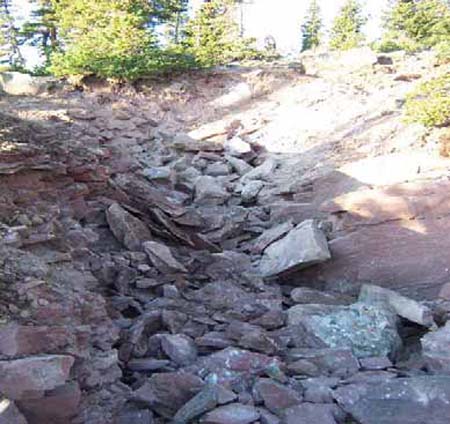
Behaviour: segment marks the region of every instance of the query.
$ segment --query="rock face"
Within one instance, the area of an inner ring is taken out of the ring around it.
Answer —
[[[396,379],[383,384],[360,387],[352,391],[353,396],[346,396],[343,391],[337,394],[337,401],[359,424],[393,424],[404,423],[419,424],[423,423],[444,424],[450,422],[450,410],[448,406],[450,399],[450,382],[449,377],[415,377],[407,379]]]
[[[117,204],[113,204],[106,210],[106,218],[111,230],[117,239],[126,247],[131,250],[141,251],[143,243],[152,239],[152,236],[149,230],[145,224],[137,218],[132,215]]]
[[[260,266],[260,271],[263,276],[268,277],[272,277],[286,272],[298,270],[329,260],[331,255],[328,249],[326,237],[322,231],[318,229],[314,221],[308,220],[300,224],[293,229],[283,238],[269,246],[265,251]]]

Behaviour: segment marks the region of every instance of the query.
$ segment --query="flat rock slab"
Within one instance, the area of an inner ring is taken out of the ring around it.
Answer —
[[[245,405],[237,403],[226,405],[218,408],[208,413],[202,418],[201,423],[208,424],[248,424],[253,422],[259,419],[260,415],[257,409],[249,405]]]
[[[396,379],[377,385],[365,385],[345,386],[339,389],[335,396],[340,406],[354,418],[359,424],[421,424],[425,423],[436,424],[448,424],[450,420],[450,377],[426,376],[420,377]]]
[[[5,361],[0,361],[0,392],[4,394],[9,398],[15,400],[29,397],[33,397],[33,393],[50,390],[62,385],[67,381],[72,366],[74,362],[74,358],[66,355],[43,355],[20,359]]]
[[[317,226],[313,220],[307,220],[297,226],[284,237],[271,245],[266,249],[260,264],[260,272],[265,277],[273,277],[285,273],[299,270],[329,260],[331,256],[325,235]]]

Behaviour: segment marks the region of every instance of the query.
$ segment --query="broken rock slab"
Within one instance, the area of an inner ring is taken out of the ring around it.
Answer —
[[[429,371],[440,374],[450,374],[450,321],[448,321],[445,326],[440,328],[436,331],[432,331],[422,337],[421,341],[422,349],[422,354],[425,360],[426,365]]]
[[[307,220],[298,225],[293,229],[284,237],[266,248],[262,259],[259,266],[259,269],[263,277],[273,277],[285,273],[300,270],[307,267],[327,261],[331,258],[326,237],[322,230],[319,229],[313,220]]]
[[[163,273],[187,273],[187,269],[178,261],[174,258],[171,252],[170,248],[158,242],[150,241],[143,243],[143,247],[148,256],[150,260],[157,269]]]
[[[393,379],[381,384],[343,386],[336,391],[334,396],[340,406],[360,424],[421,424],[425,423],[440,424],[448,424],[450,420],[450,377],[442,376],[421,376],[419,377]]]
[[[432,311],[426,306],[414,300],[399,294],[394,291],[374,285],[364,284],[361,288],[359,297],[359,301],[365,303],[375,305],[380,305],[385,308],[391,308],[397,315],[410,321],[426,327],[432,327],[436,325],[434,321]]]
[[[0,361],[0,392],[12,400],[16,400],[28,397],[41,397],[36,395],[36,393],[51,390],[62,385],[68,380],[70,371],[74,362],[74,358],[67,355],[44,355],[40,356],[35,356],[19,359],[4,361]]]
[[[134,251],[141,251],[143,242],[153,239],[149,229],[144,223],[117,204],[113,204],[106,210],[106,217],[109,227],[116,238],[127,248]]]

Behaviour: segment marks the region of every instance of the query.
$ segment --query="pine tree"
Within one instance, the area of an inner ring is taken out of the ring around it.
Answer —
[[[234,6],[235,2],[232,0],[213,0],[204,2],[194,19],[189,22],[186,33],[187,35],[186,44],[189,52],[191,52],[202,66],[210,66],[227,63],[229,61],[237,58],[245,53],[245,50],[251,50],[248,43],[251,40],[246,40],[239,36],[239,28],[234,19]]]
[[[363,15],[361,6],[358,0],[347,0],[347,1],[340,11],[333,23],[331,31],[330,48],[338,50],[346,50],[357,47],[361,44],[364,39],[362,29],[367,19]]]
[[[450,8],[449,3],[445,0],[397,0],[394,4],[387,20],[389,33],[388,37],[407,44],[414,45],[418,48],[428,48],[442,42],[450,43]]]
[[[155,40],[149,27],[149,22],[152,16],[153,9],[147,0],[52,0],[60,35],[64,43],[64,51],[53,55],[51,68],[57,75],[92,74],[102,77],[133,79],[146,72],[151,72],[152,66],[156,66],[154,62]]]
[[[38,7],[31,13],[31,19],[24,23],[19,33],[20,37],[20,43],[23,44],[27,43],[38,48],[41,54],[45,59],[44,68],[49,67],[51,60],[51,55],[57,51],[59,45],[57,23],[54,9],[51,0],[32,0]]]
[[[11,4],[10,0],[0,0],[0,24],[1,28],[0,39],[0,64],[5,65],[12,69],[21,69],[24,67],[25,63],[24,59],[19,48],[18,37],[18,33],[11,11]]]
[[[307,13],[306,20],[302,27],[302,51],[308,50],[319,46],[322,26],[321,10],[317,0],[311,0]]]

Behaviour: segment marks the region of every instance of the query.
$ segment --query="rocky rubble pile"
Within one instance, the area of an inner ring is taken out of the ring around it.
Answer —
[[[298,207],[308,187],[275,184],[273,176],[280,164],[275,156],[264,154],[233,131],[223,143],[194,140],[185,134],[167,134],[152,119],[120,110],[111,115],[100,110],[96,113],[72,112],[73,126],[54,122],[42,128],[3,115],[0,143],[0,388],[0,423],[40,423],[126,424],[130,423],[289,424],[347,424],[448,423],[450,419],[450,328],[447,322],[450,306],[446,301],[418,302],[388,289],[369,284],[362,285],[357,296],[337,283],[334,289],[325,291],[318,280],[299,285],[299,275],[321,263],[334,261],[328,241],[330,224],[311,208]]]

